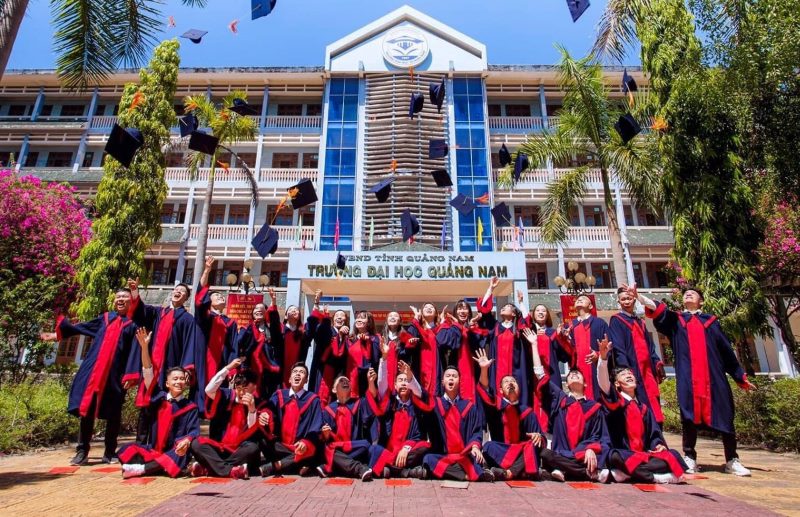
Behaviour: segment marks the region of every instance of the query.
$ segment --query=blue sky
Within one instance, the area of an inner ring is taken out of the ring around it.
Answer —
[[[279,0],[275,10],[270,16],[250,21],[250,0],[210,0],[206,9],[191,9],[174,0],[164,0],[164,31],[157,36],[159,40],[177,36],[191,27],[210,31],[199,46],[182,39],[181,58],[183,67],[246,66],[278,66],[323,65],[325,46],[406,3],[488,46],[489,64],[553,64],[559,59],[554,43],[564,44],[574,55],[584,56],[593,43],[597,22],[607,1],[595,0],[579,21],[573,24],[565,0]],[[54,68],[49,0],[31,0],[28,14],[22,25],[7,68]],[[228,23],[239,18],[239,33],[235,35],[228,30]],[[167,15],[175,17],[177,28],[167,29]],[[626,64],[638,64],[638,55],[633,55]]]

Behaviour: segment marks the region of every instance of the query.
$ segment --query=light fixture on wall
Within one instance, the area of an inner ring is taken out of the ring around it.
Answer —
[[[578,271],[579,267],[578,262],[570,261],[567,265],[567,274],[566,278],[559,275],[554,278],[553,282],[558,286],[560,291],[564,294],[575,295],[588,294],[592,292],[596,284],[596,279],[593,275],[588,275]]]
[[[265,274],[260,275],[258,285],[254,280],[250,272],[253,267],[253,260],[246,260],[243,264],[243,272],[239,277],[234,273],[227,274],[226,282],[231,291],[242,290],[247,294],[252,290],[259,292],[265,292],[269,286],[269,277]]]

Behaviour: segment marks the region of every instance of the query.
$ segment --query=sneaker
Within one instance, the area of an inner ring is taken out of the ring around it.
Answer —
[[[653,474],[654,482],[658,484],[676,484],[680,483],[680,478],[676,477],[673,473],[665,473],[663,474]]]
[[[208,475],[207,469],[202,465],[196,461],[190,465],[189,469],[189,473],[191,477],[204,477]]]
[[[495,477],[492,471],[492,470],[485,469],[479,477],[478,481],[494,483],[495,481]]]
[[[684,456],[683,459],[687,466],[686,473],[693,474],[700,470],[696,462],[696,460],[688,456]]]
[[[382,474],[382,477],[385,479],[390,479],[391,477],[391,469],[388,467],[384,467]]]
[[[115,455],[111,454],[113,455],[105,455],[101,458],[101,462],[104,464],[114,464],[119,463],[119,458]]]
[[[490,470],[494,477],[498,481],[505,481],[511,479],[511,476],[507,475],[510,473],[504,469],[496,467],[492,467]]]
[[[249,475],[246,463],[239,466],[236,466],[231,469],[229,476],[233,479],[240,479],[245,480],[249,479]]]
[[[123,479],[126,479],[143,476],[145,471],[145,466],[142,464],[122,464],[122,475]]]
[[[305,477],[309,474],[310,470],[310,467],[306,466],[304,466],[299,469],[298,474],[301,477]]]
[[[273,463],[268,462],[263,465],[260,466],[259,469],[262,477],[269,477],[274,475],[275,473],[275,468]]]
[[[323,478],[327,478],[328,476],[323,466],[321,465],[320,465],[316,467],[316,470],[320,477]]]
[[[630,479],[630,475],[619,469],[611,469],[610,472],[613,477],[615,482],[622,483],[626,482]]]
[[[601,469],[597,475],[596,481],[602,484],[607,484],[610,480],[610,473],[609,469]]]
[[[550,472],[550,475],[551,479],[559,482],[563,482],[565,481],[565,477],[563,472],[557,469],[555,469]]]
[[[373,480],[373,478],[374,474],[372,469],[368,468],[361,474],[361,481],[364,482],[369,482]]]
[[[739,458],[734,458],[726,463],[725,468],[725,472],[733,474],[737,476],[744,477],[751,476],[751,471],[742,465]]]
[[[404,477],[418,479],[423,480],[428,478],[428,472],[425,466],[419,466],[411,469],[404,469]]]
[[[82,451],[77,451],[75,455],[71,461],[70,460],[70,465],[77,466],[82,466],[88,464],[88,452],[80,450]]]

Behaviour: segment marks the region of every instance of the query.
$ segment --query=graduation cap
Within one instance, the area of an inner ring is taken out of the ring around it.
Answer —
[[[440,139],[431,139],[429,142],[429,159],[443,158],[447,156],[449,149],[449,147],[446,140]]]
[[[277,250],[279,237],[277,230],[270,227],[268,223],[265,223],[251,241],[251,244],[261,257],[264,259],[269,255],[273,254]]]
[[[202,30],[195,29],[191,29],[180,36],[184,38],[188,39],[194,43],[197,44],[201,43],[202,38],[209,32]]]
[[[287,189],[291,199],[293,209],[298,209],[311,204],[317,202],[318,198],[312,182],[307,177],[295,185]]]
[[[450,205],[456,209],[462,215],[466,216],[475,211],[476,205],[473,199],[463,194],[459,193],[455,198],[450,201]]]
[[[257,115],[256,110],[245,101],[238,98],[234,98],[232,104],[229,110],[242,116],[249,115]]]
[[[510,211],[507,205],[503,201],[491,209],[491,213],[493,217],[496,227],[500,228],[509,226],[513,226]]]
[[[189,136],[192,132],[197,130],[199,126],[199,122],[197,118],[194,114],[190,113],[179,118],[179,128],[181,137]]]
[[[622,91],[625,93],[635,92],[638,91],[638,86],[634,78],[628,75],[625,68],[623,72],[622,85]]]
[[[515,162],[514,167],[514,182],[518,181],[523,171],[529,169],[529,161],[528,156],[524,153],[518,152]]]
[[[374,193],[379,203],[383,203],[390,197],[392,184],[395,178],[391,177],[385,179],[381,181],[370,189],[369,192]]]
[[[189,149],[209,155],[213,155],[219,143],[219,139],[211,135],[196,130],[191,132],[191,134],[188,146]]]
[[[269,15],[274,8],[276,4],[277,0],[251,0],[251,18],[252,20]]]
[[[622,139],[623,143],[627,143],[643,130],[631,114],[626,114],[619,117],[618,121],[613,126]]]
[[[344,256],[339,252],[337,253],[336,262],[336,267],[340,270],[344,270],[346,265],[347,260],[345,256]]]
[[[445,79],[443,77],[441,83],[438,84],[434,83],[430,83],[429,88],[429,94],[431,103],[437,106],[437,109],[440,114],[442,106],[443,105],[446,91],[445,83]]]
[[[512,157],[505,144],[502,145],[498,153],[501,167],[505,167],[512,162]]]
[[[432,171],[432,175],[437,187],[448,187],[453,186],[453,182],[446,169],[436,169]]]
[[[124,166],[129,167],[138,149],[143,146],[144,141],[141,132],[135,128],[123,128],[117,124],[114,124],[105,147],[105,152],[114,158]]]
[[[415,216],[411,213],[410,209],[406,209],[401,215],[401,224],[403,241],[405,242],[409,240],[420,231],[420,226]]]
[[[566,0],[573,22],[577,21],[587,9],[590,5],[589,0]]]
[[[414,114],[421,112],[423,108],[424,104],[424,97],[420,92],[415,92],[411,94],[411,99],[409,109],[409,116],[412,120],[414,118]]]

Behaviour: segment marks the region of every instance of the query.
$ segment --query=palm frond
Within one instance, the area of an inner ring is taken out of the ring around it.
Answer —
[[[598,23],[596,39],[591,52],[599,58],[609,58],[620,62],[624,59],[627,50],[635,44],[637,36],[635,26],[636,17],[652,0],[608,0],[606,7]]]
[[[236,152],[229,148],[221,145],[220,147],[228,152],[237,159],[237,164],[245,171],[250,190],[252,208],[255,210],[258,204],[259,198],[259,190],[256,176],[253,172],[239,156]]]
[[[607,124],[606,115],[608,107],[608,100],[603,81],[601,68],[591,55],[577,60],[573,58],[564,47],[557,46],[563,56],[557,68],[560,84],[565,93],[563,104],[563,109],[580,117],[576,122],[583,122],[574,126],[582,131],[582,137],[589,139],[598,147],[605,136],[603,132]]]
[[[199,7],[203,8],[207,6],[207,0],[182,0],[182,3],[190,7]]]
[[[199,152],[193,151],[188,153],[185,161],[189,174],[190,179],[193,181],[197,180],[199,168],[205,163],[206,155]]]
[[[55,42],[54,49],[57,56],[56,64],[58,73],[65,85],[71,88],[85,89],[89,83],[102,80],[115,68],[115,54],[110,43],[114,41],[115,34],[112,29],[112,23],[115,18],[113,2],[102,0],[77,0],[61,1],[51,0],[51,7],[53,22],[55,29]]]
[[[549,184],[547,189],[548,195],[542,207],[542,237],[545,242],[558,244],[566,242],[567,234],[570,224],[569,211],[574,206],[585,196],[588,166],[583,166],[571,170]]]
[[[156,41],[156,36],[162,24],[160,12],[156,5],[162,3],[158,0],[123,0],[115,3],[119,5],[114,11],[114,16],[110,22],[110,28],[115,38],[108,43],[113,48],[114,58],[118,65],[133,67],[139,67],[147,58],[150,50]]]
[[[605,162],[609,165],[612,174],[620,184],[629,194],[637,206],[649,209],[657,213],[661,213],[664,199],[661,178],[661,170],[657,149],[656,136],[650,133],[637,136],[627,144],[623,144],[620,138],[613,139],[605,145],[603,149]]]

